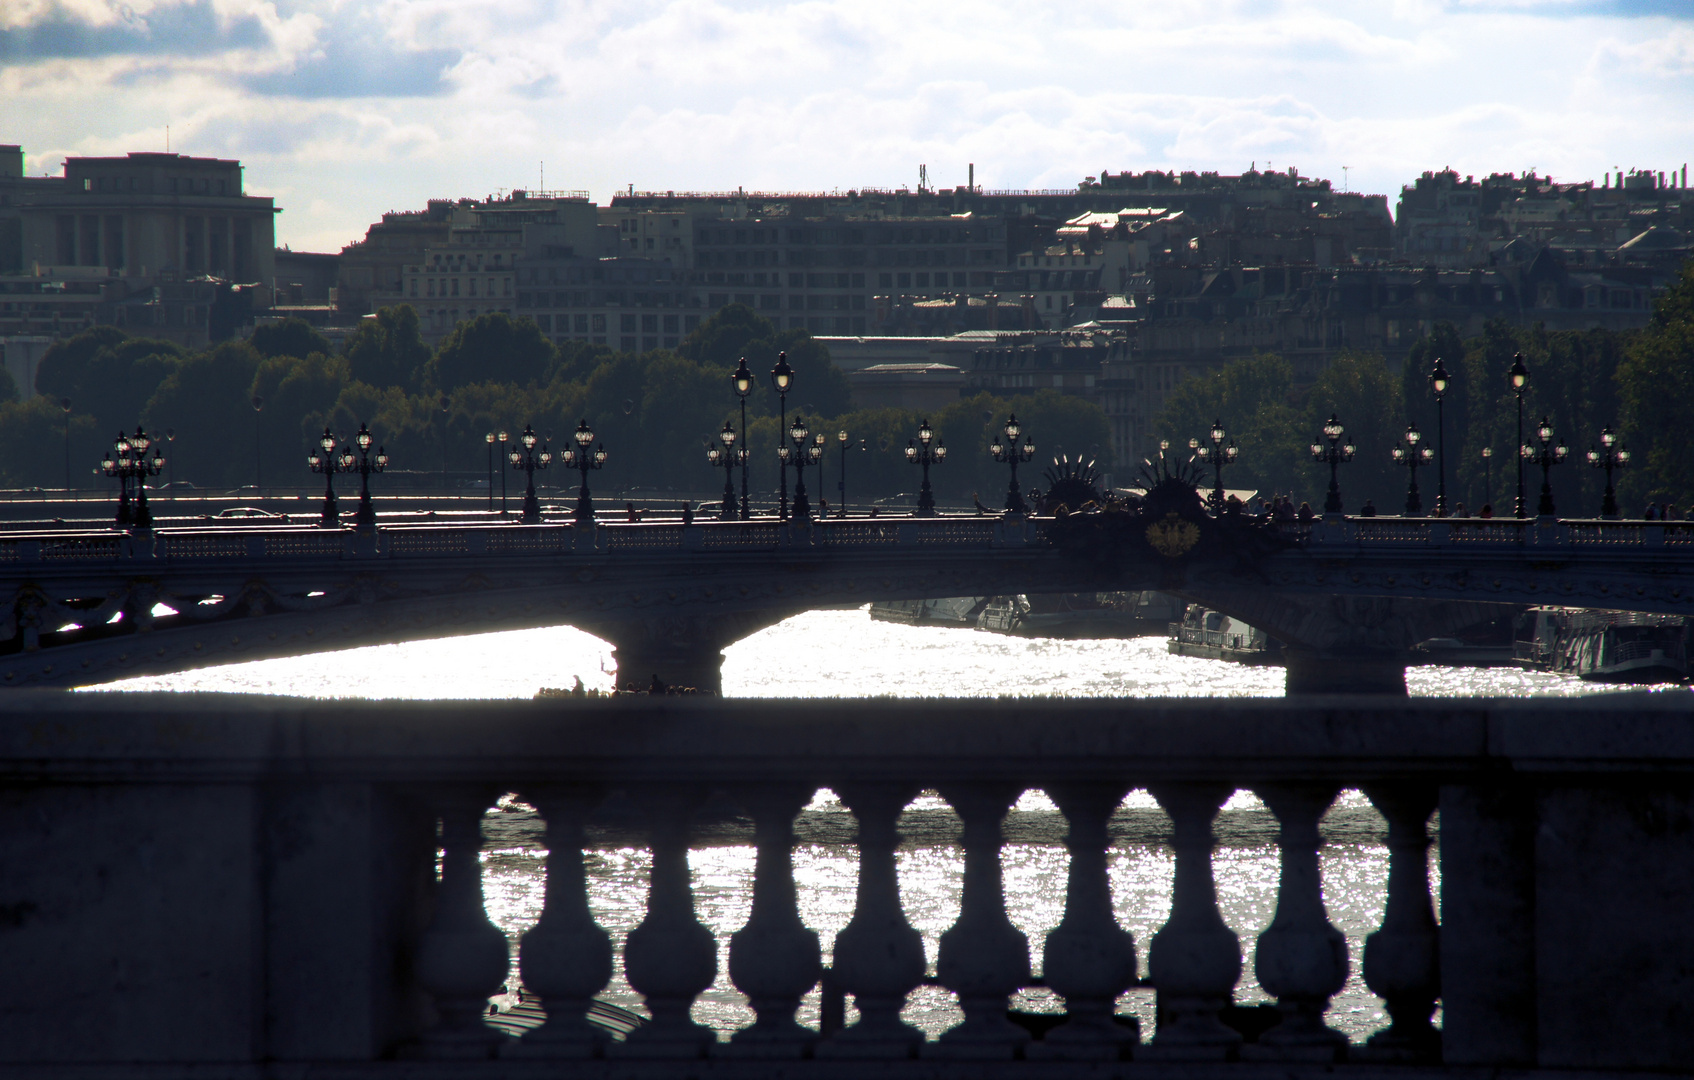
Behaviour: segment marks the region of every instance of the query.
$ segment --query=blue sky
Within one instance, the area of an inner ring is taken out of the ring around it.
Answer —
[[[784,190],[915,184],[920,162],[940,187],[964,182],[968,162],[988,188],[1067,187],[1102,170],[1287,168],[1391,196],[1422,170],[1451,166],[1466,174],[1533,169],[1561,179],[1597,178],[1614,167],[1678,168],[1694,154],[1694,0],[1163,0],[1156,4],[1095,0],[977,0],[973,2],[640,0],[6,0],[0,3],[0,142],[23,143],[33,172],[57,172],[64,156],[163,149],[168,123],[173,151],[242,159],[250,190],[277,197],[279,240],[304,250],[338,250],[385,210],[539,184],[544,161],[547,188],[588,190],[602,202],[618,189]]]

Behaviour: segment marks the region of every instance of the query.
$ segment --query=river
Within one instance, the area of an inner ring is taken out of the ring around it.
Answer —
[[[962,629],[907,626],[874,621],[863,609],[810,612],[787,620],[727,648],[722,680],[726,697],[984,697],[1008,695],[1073,697],[1280,696],[1283,670],[1168,655],[1163,638],[1086,641],[1017,638]],[[101,690],[218,691],[316,697],[492,699],[532,697],[542,687],[611,687],[611,646],[576,629],[561,627],[470,636],[235,665],[106,684]],[[1327,817],[1321,867],[1329,919],[1347,936],[1353,973],[1329,1010],[1329,1021],[1358,1042],[1387,1021],[1359,974],[1364,938],[1380,923],[1388,868],[1384,825],[1360,793],[1347,791]],[[1254,795],[1239,791],[1220,816],[1216,870],[1221,911],[1243,942],[1244,970],[1236,996],[1243,1004],[1267,999],[1252,975],[1252,943],[1274,913],[1278,868],[1274,820]],[[1008,914],[1030,938],[1034,969],[1039,972],[1041,936],[1061,918],[1067,866],[1062,818],[1043,793],[1031,790],[1014,809],[1003,854]],[[1135,935],[1144,976],[1147,942],[1168,915],[1173,862],[1164,815],[1145,792],[1133,792],[1117,815],[1111,873],[1118,920]],[[909,920],[923,933],[932,967],[940,935],[957,917],[963,860],[949,807],[930,792],[908,807],[899,878]],[[728,936],[748,918],[754,855],[749,843],[699,845],[689,855],[700,918],[719,938],[721,975],[695,1005],[695,1018],[726,1032],[752,1020],[744,999],[727,981]],[[490,917],[515,939],[539,917],[544,858],[539,822],[528,807],[507,797],[485,819],[484,886]],[[800,843],[793,854],[803,919],[822,935],[825,950],[850,917],[857,874],[854,846]],[[588,854],[592,910],[616,942],[642,919],[649,855],[644,847],[597,844]],[[1608,692],[1568,677],[1516,670],[1422,667],[1406,674],[1412,696],[1563,696]],[[926,986],[909,999],[905,1017],[934,1035],[963,1016],[946,990]],[[1135,989],[1119,1005],[1152,1032],[1152,992]],[[606,999],[635,1009],[641,1001],[624,980],[620,966]],[[1046,991],[1028,991],[1017,1004],[1039,1012],[1063,1007]],[[847,813],[826,789],[807,808],[815,815]],[[815,991],[801,1017],[816,1023]]]

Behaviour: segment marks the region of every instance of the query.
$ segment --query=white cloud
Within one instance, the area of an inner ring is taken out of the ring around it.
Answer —
[[[1622,163],[1668,167],[1691,156],[1694,22],[1641,15],[1655,0],[1401,0],[1372,6],[1331,0],[1179,0],[1137,7],[1096,0],[908,4],[884,0],[497,0],[139,0],[127,6],[93,0],[14,0],[1,6],[0,141],[24,142],[35,168],[54,168],[60,155],[159,148],[167,122],[175,149],[243,158],[250,187],[279,198],[279,236],[297,248],[334,248],[357,237],[382,211],[535,183],[544,158],[549,187],[587,188],[603,199],[620,189],[802,189],[913,184],[919,162],[940,185],[962,182],[969,161],[989,187],[1067,187],[1101,169],[1296,167],[1364,189],[1392,193],[1423,170],[1449,165],[1471,174],[1527,167],[1577,179]],[[156,27],[199,36],[193,49],[171,49]]]

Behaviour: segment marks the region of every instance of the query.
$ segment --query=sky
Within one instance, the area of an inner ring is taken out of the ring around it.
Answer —
[[[964,184],[970,162],[984,188],[1070,188],[1101,171],[1287,169],[1391,197],[1424,170],[1451,167],[1465,174],[1531,170],[1562,180],[1600,179],[1611,168],[1679,169],[1694,153],[1694,0],[973,0],[808,0],[796,3],[695,0],[0,0],[0,142],[24,145],[30,173],[59,175],[64,157],[165,150],[177,152],[242,160],[249,192],[276,198],[278,241],[298,250],[337,251],[388,210],[421,209],[428,198],[480,197],[514,189],[585,190],[602,203],[618,190],[817,190],[916,185],[921,163],[936,187]]]

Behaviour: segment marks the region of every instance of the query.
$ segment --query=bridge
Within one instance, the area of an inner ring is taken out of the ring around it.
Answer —
[[[1260,626],[1289,645],[1288,689],[1403,692],[1407,648],[1477,622],[1504,604],[1554,604],[1677,614],[1694,613],[1694,524],[1603,520],[1352,518],[1334,515],[1309,523],[1236,522],[1197,516],[1104,513],[1052,518],[851,518],[804,522],[385,525],[370,531],[272,526],[164,528],[141,534],[89,529],[0,534],[0,687],[68,686],[238,661],[488,631],[572,624],[613,643],[621,681],[659,679],[716,692],[723,646],[793,614],[825,605],[940,596],[1140,589],[1171,591]]]

